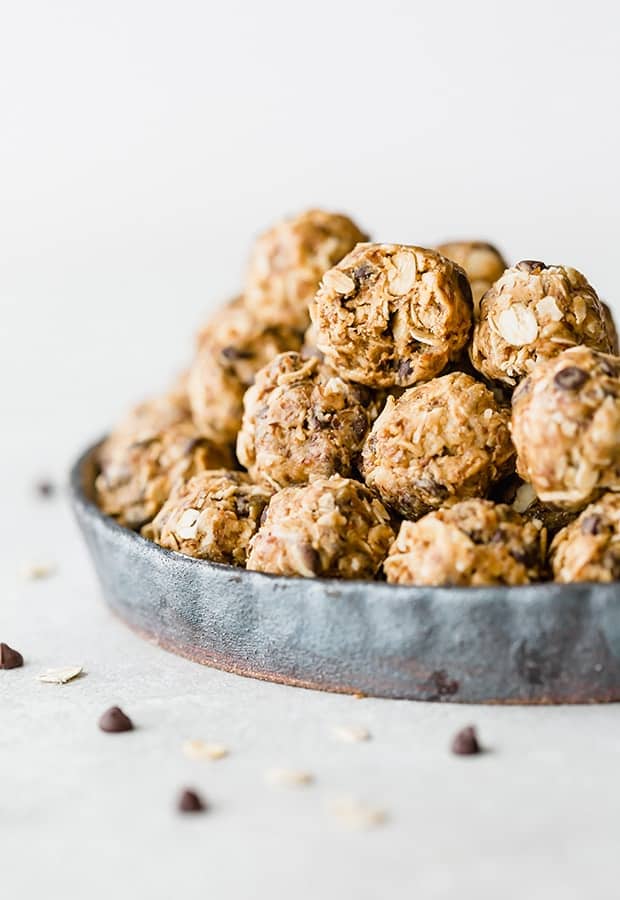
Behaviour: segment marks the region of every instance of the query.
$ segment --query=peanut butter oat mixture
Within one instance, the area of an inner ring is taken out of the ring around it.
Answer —
[[[503,274],[508,266],[501,254],[492,244],[478,241],[454,241],[439,245],[437,249],[439,253],[456,263],[465,271],[471,285],[474,307],[474,317],[478,318],[479,305],[482,297]]]
[[[394,536],[389,515],[383,506],[363,484],[334,474],[331,478],[319,478],[304,486],[286,488],[275,494],[268,507],[262,524],[251,543],[247,567],[254,570],[279,574],[307,577],[326,576],[344,578],[373,578],[379,570]]]
[[[201,472],[188,480],[178,483],[154,520],[142,529],[142,535],[167,548],[198,558],[241,566],[245,565],[249,541],[256,531],[260,517],[272,494],[268,489],[253,484],[246,473],[219,469]]]
[[[203,435],[218,442],[234,444],[241,425],[243,410],[243,396],[247,388],[253,383],[256,372],[280,352],[300,349],[302,334],[286,326],[265,326],[243,304],[242,298],[238,298],[213,316],[199,333],[196,354],[188,376],[188,395],[195,424]]]
[[[506,271],[481,300],[479,319],[474,328],[471,355],[472,363],[485,377],[498,380],[513,386],[530,373],[538,362],[554,357],[570,347],[582,344],[602,352],[612,352],[612,343],[601,302],[583,275],[574,269],[561,266],[550,266],[534,261],[523,261]]]
[[[517,472],[530,483],[542,501],[567,509],[580,509],[605,489],[620,490],[620,359],[580,346],[565,351],[555,358],[538,364],[530,376],[521,383],[513,395],[512,436],[518,453]]]
[[[397,244],[360,244],[336,266],[325,273],[310,310],[316,333],[316,342],[326,361],[344,378],[374,387],[406,387],[431,378],[440,373],[450,361],[456,359],[467,342],[472,322],[472,298],[469,283],[462,269],[435,251]]]
[[[473,586],[526,584],[540,579],[544,569],[546,542],[545,530],[539,522],[524,519],[507,505],[497,505],[487,500],[473,499],[428,514],[416,522],[404,521],[384,565],[388,582],[399,584]]]
[[[335,372],[315,357],[304,360],[299,353],[289,352],[278,356],[257,374],[255,384],[245,393],[243,422],[237,441],[238,460],[247,468],[254,480],[270,484],[276,488],[309,481],[313,477],[340,474],[346,476],[351,473],[367,432],[377,411],[371,392],[364,387],[346,382]]]
[[[550,558],[555,580],[563,583],[586,581],[610,582],[620,579],[620,494],[607,493],[586,508],[576,520],[557,534],[551,546]]]
[[[314,209],[278,224],[266,232],[257,240],[251,256],[246,280],[245,293],[247,307],[262,321],[269,325],[286,326],[302,331],[308,326],[308,306],[325,271],[333,266],[360,242],[369,239],[347,216]]]
[[[131,432],[125,424],[118,433],[113,433],[102,446],[99,455],[100,473],[95,481],[98,503],[105,513],[116,518],[119,523],[135,530],[154,518],[164,503],[178,480],[190,477],[204,469],[233,465],[232,453],[228,447],[210,441],[201,436],[188,417],[156,431],[150,422],[147,428],[139,415],[140,422],[135,432]]]
[[[509,412],[497,404],[491,391],[470,376],[460,372],[454,372],[408,390],[397,400],[390,396],[383,411],[377,419],[364,445],[361,468],[366,482],[386,504],[406,517],[417,518],[431,509],[452,505],[461,500],[486,495],[492,483],[507,475],[514,463],[514,451],[508,430]]]

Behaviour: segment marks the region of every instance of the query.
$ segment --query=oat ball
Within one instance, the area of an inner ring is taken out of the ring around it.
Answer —
[[[270,325],[284,325],[303,331],[308,324],[308,306],[318,286],[323,273],[346,255],[358,242],[367,240],[367,236],[346,216],[314,209],[278,224],[266,232],[257,240],[251,256],[246,280],[245,295],[247,307],[261,320]]]
[[[310,309],[316,332],[317,345],[328,363],[347,379],[374,387],[406,387],[435,376],[452,360],[457,358],[468,339],[471,327],[472,299],[469,283],[462,269],[433,250],[395,244],[360,244],[335,267],[326,272]]]
[[[507,504],[516,512],[528,519],[538,520],[546,529],[548,536],[552,536],[571,522],[577,515],[576,511],[565,510],[550,504],[544,503],[538,498],[532,485],[524,481],[514,473],[494,486],[489,496],[494,502]]]
[[[531,483],[541,501],[567,509],[580,509],[604,489],[620,490],[620,359],[580,346],[565,351],[555,358],[538,364],[530,376],[522,381],[514,393],[511,432],[517,451],[517,470],[520,476]]]
[[[611,352],[612,344],[601,302],[583,275],[571,268],[560,266],[547,266],[541,262],[523,261],[506,271],[484,296],[480,305],[479,318],[474,329],[471,354],[473,364],[485,377],[498,380],[512,386],[530,373],[538,362],[554,357],[569,347],[582,344],[603,352]]]
[[[188,417],[173,424],[167,424],[156,431],[151,422],[147,428],[140,412],[136,430],[132,433],[125,423],[103,443],[98,456],[100,472],[96,480],[97,500],[103,512],[116,518],[120,524],[136,530],[147,523],[157,514],[178,479],[190,477],[203,469],[234,465],[230,448],[210,441],[201,436]]]
[[[478,241],[454,241],[439,245],[437,249],[439,253],[456,263],[464,270],[469,280],[472,290],[474,309],[474,317],[477,318],[481,298],[502,275],[508,266],[498,249],[491,244]]]
[[[241,566],[245,565],[249,542],[256,531],[261,515],[271,496],[271,490],[253,484],[246,473],[220,469],[201,472],[185,482],[179,482],[153,521],[142,528],[142,535],[166,548],[192,556],[217,562]]]
[[[373,578],[379,570],[394,536],[389,515],[383,506],[364,485],[356,481],[335,475],[329,478],[318,478],[308,485],[286,488],[273,496],[257,533],[251,542],[247,568],[276,574],[308,577],[325,576],[343,578]]]
[[[563,583],[587,581],[606,582],[620,580],[620,494],[607,493],[586,508],[576,520],[557,534],[551,546],[550,559],[555,580]]]
[[[489,500],[473,499],[429,513],[416,522],[404,521],[383,566],[388,582],[399,584],[458,586],[510,585],[526,584],[540,579],[543,575],[546,547],[546,533],[540,523],[525,519],[506,505],[496,505]]]
[[[490,390],[466,373],[454,372],[405,391],[398,400],[389,396],[384,409],[375,422],[363,448],[361,469],[367,484],[379,494],[384,503],[408,518],[417,518],[429,510],[486,494],[491,484],[508,474],[513,465],[514,451],[508,430],[509,410],[498,406]]]
[[[288,485],[304,483],[316,476],[349,475],[355,464],[364,439],[377,410],[371,392],[363,387],[345,382],[341,377],[315,357],[304,359],[299,353],[289,352],[280,355],[257,373],[255,384],[245,393],[243,423],[237,439],[237,456],[255,480],[280,488]]]
[[[245,308],[240,298],[217,312],[199,333],[196,354],[188,375],[188,395],[195,424],[203,435],[218,442],[234,444],[241,424],[243,409],[243,395],[259,369],[281,352],[301,348],[302,334],[286,326],[270,327],[260,322]]]

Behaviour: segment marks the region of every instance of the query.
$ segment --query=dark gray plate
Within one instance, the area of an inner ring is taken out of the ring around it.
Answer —
[[[376,583],[278,577],[211,563],[170,552],[117,525],[92,503],[96,448],[91,448],[78,460],[71,474],[72,505],[91,552],[107,603],[132,628],[163,647],[201,663],[252,677],[325,690],[394,698],[505,703],[572,703],[620,700],[620,584],[548,584],[507,588],[448,588],[404,587]]]

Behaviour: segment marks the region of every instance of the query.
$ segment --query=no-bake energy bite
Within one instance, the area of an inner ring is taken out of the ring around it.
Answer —
[[[299,353],[289,352],[280,355],[257,373],[255,384],[245,393],[243,423],[237,439],[237,458],[256,481],[262,481],[277,488],[308,481],[313,477],[340,474],[346,476],[351,473],[369,427],[378,410],[371,392],[361,386],[349,383],[315,357],[304,359]]]
[[[105,513],[116,518],[118,523],[137,530],[155,516],[169,495],[172,488],[179,479],[188,478],[204,469],[234,465],[230,447],[214,443],[202,437],[188,418],[157,431],[140,427],[133,434],[123,426],[120,433],[115,433],[103,444],[99,454],[100,473],[96,480],[96,489],[99,505]]]
[[[480,305],[479,318],[474,329],[471,351],[472,363],[485,377],[498,380],[513,386],[530,373],[538,362],[554,357],[564,350],[582,344],[603,352],[612,352],[612,341],[601,302],[583,275],[574,269],[561,266],[548,266],[538,261],[523,261],[506,271],[484,296]]]
[[[491,244],[478,241],[454,241],[439,245],[437,249],[439,253],[456,263],[464,270],[470,282],[474,306],[474,316],[477,318],[481,298],[502,275],[508,266],[498,249]]]
[[[586,508],[576,520],[557,534],[551,546],[550,559],[555,580],[563,583],[586,581],[610,582],[620,579],[620,494],[607,493]]]
[[[389,396],[384,409],[375,422],[364,446],[361,467],[366,483],[380,495],[382,501],[406,517],[415,518],[432,509],[453,504],[461,500],[486,495],[491,484],[509,473],[514,464],[514,452],[508,428],[509,412],[497,404],[491,391],[466,373],[454,372],[405,391],[398,400]]]
[[[399,584],[473,586],[526,584],[540,579],[544,570],[546,543],[545,530],[541,523],[525,519],[508,506],[495,504],[488,500],[472,499],[457,504],[453,507],[431,512],[416,522],[404,521],[383,566],[388,582]]]
[[[167,548],[192,556],[217,562],[243,566],[246,560],[248,545],[257,528],[262,513],[270,498],[272,492],[263,486],[254,485],[246,473],[224,470],[202,471],[189,480],[178,484],[154,520],[142,529],[142,535]]]
[[[620,359],[580,346],[565,351],[555,358],[538,364],[530,376],[521,382],[513,396],[512,435],[517,451],[517,469],[519,474],[530,483],[542,501],[567,509],[580,509],[605,489],[620,490]]]
[[[319,478],[304,486],[286,488],[273,496],[266,511],[263,522],[251,542],[247,568],[277,574],[308,577],[325,576],[344,578],[373,578],[379,570],[394,536],[389,514],[368,488],[356,481],[335,475],[330,478]]]
[[[194,421],[201,433],[212,440],[234,444],[243,414],[243,393],[253,382],[257,371],[279,353],[288,350],[299,350],[303,335],[288,326],[268,326],[256,319],[239,298],[214,315],[199,333],[197,351],[188,376],[188,394]]]
[[[433,250],[396,244],[360,244],[336,266],[325,273],[310,310],[316,333],[317,346],[329,364],[347,379],[374,387],[406,387],[435,376],[452,360],[458,357],[469,336],[472,318],[472,297],[468,279],[461,268]]]
[[[308,326],[308,306],[318,286],[323,273],[346,255],[358,242],[367,240],[367,236],[347,216],[314,209],[278,224],[266,232],[257,240],[250,258],[245,287],[245,300],[248,307],[262,322],[278,326],[285,325],[303,331]]]

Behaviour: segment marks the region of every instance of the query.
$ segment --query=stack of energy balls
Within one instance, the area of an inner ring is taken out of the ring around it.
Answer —
[[[97,492],[101,510],[165,548],[201,558],[281,575],[372,579],[382,577],[396,584],[443,585],[515,585],[553,578],[561,582],[620,579],[620,359],[612,316],[582,274],[571,268],[525,260],[509,268],[496,248],[480,242],[455,242],[434,248],[374,243],[346,216],[313,209],[275,226],[255,242],[242,294],[210,318],[199,334],[190,370],[169,393],[137,407],[100,448]]]

